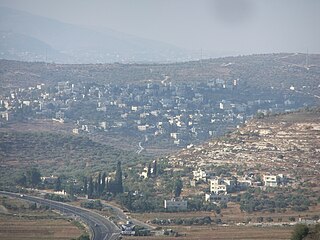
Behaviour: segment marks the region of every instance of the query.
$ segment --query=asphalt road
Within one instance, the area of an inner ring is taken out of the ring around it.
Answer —
[[[130,221],[134,224],[140,226],[141,226],[149,230],[153,230],[155,227],[138,220],[130,217],[130,213],[128,211],[128,214],[123,211],[123,210],[116,206],[112,205],[111,204],[107,202],[102,200],[103,201],[101,201],[103,205],[108,207],[113,210],[117,217],[125,223],[126,221]]]
[[[120,234],[120,230],[114,223],[102,216],[97,213],[78,207],[59,202],[53,201],[32,196],[25,195],[21,196],[20,194],[8,192],[0,191],[0,194],[13,197],[19,198],[40,204],[45,205],[64,213],[78,216],[91,228],[93,235],[93,240],[114,240],[118,239]]]

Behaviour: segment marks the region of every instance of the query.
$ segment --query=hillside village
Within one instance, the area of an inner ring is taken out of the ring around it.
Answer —
[[[198,1],[38,1],[2,0],[0,7],[0,240],[34,239],[113,240],[231,240],[320,240],[320,1],[256,1],[252,0]]]
[[[229,214],[219,215],[227,209],[238,209],[249,214],[261,212],[286,216],[287,221],[289,216],[303,215],[311,209],[317,215],[317,205],[320,188],[318,180],[320,172],[319,160],[320,144],[319,138],[320,126],[318,119],[320,113],[318,109],[310,109],[292,113],[273,115],[263,118],[250,120],[242,127],[229,134],[210,141],[205,144],[188,146],[175,154],[149,161],[140,161],[123,168],[124,194],[114,200],[132,212],[158,211],[163,212],[175,212],[204,211],[204,215],[215,213],[214,217],[223,221],[229,223]],[[83,179],[64,179],[65,191],[55,193],[58,194],[70,194],[69,185],[72,181],[73,188],[72,193],[78,196],[84,196],[83,189],[87,186]],[[42,176],[42,185],[49,187],[55,186],[58,176]],[[111,172],[104,174],[105,182],[110,182],[115,178],[116,172]],[[103,191],[102,199],[112,199],[107,186]],[[101,182],[101,173],[89,177],[95,182]],[[92,198],[100,197],[98,196],[93,194]],[[258,222],[256,218],[250,221]]]
[[[192,195],[202,195],[204,200],[220,204],[228,202],[240,192],[246,191],[250,188],[257,188],[265,191],[270,188],[282,189],[284,193],[288,189],[293,192],[303,189],[308,189],[305,194],[316,202],[320,188],[318,180],[320,175],[319,155],[320,149],[320,124],[318,123],[319,111],[313,112],[303,111],[297,113],[283,114],[279,116],[272,116],[264,119],[248,121],[244,127],[226,136],[199,146],[191,146],[174,155],[166,158],[175,171],[193,170],[184,179],[184,190],[189,198]]]
[[[1,89],[0,104],[0,136],[3,141],[0,146],[2,171],[12,183],[24,188],[29,184],[20,185],[19,181],[25,179],[24,171],[30,166],[40,166],[42,179],[37,186],[50,193],[47,197],[52,200],[81,202],[83,207],[103,209],[103,203],[116,204],[136,218],[154,226],[173,225],[196,225],[211,224],[215,225],[262,224],[284,225],[304,221],[315,223],[319,218],[319,164],[320,140],[319,110],[315,107],[319,101],[317,88],[312,90],[308,82],[296,84],[286,82],[279,88],[264,85],[258,86],[241,75],[218,77],[208,76],[200,81],[176,81],[174,75],[164,74],[159,78],[129,82],[76,81],[62,78],[49,84],[44,80],[31,85],[16,88],[8,86]],[[120,192],[115,192],[114,184],[117,173],[116,166],[122,163],[122,175],[119,179],[124,182]],[[127,225],[118,219],[118,224]],[[19,168],[19,173],[11,174]]]
[[[30,122],[37,120],[50,120],[54,123],[68,124],[68,133],[92,136],[111,136],[117,139],[125,138],[133,140],[132,149],[139,153],[143,151],[151,153],[153,147],[166,149],[174,146],[180,148],[200,143],[211,138],[219,136],[243,124],[257,114],[263,116],[267,114],[294,110],[301,107],[315,104],[316,98],[296,92],[293,86],[287,89],[285,96],[281,90],[269,89],[256,92],[251,92],[249,97],[246,91],[247,87],[240,78],[230,80],[220,79],[212,79],[202,83],[172,83],[169,76],[165,76],[163,80],[159,82],[150,80],[147,84],[129,84],[125,85],[111,84],[104,85],[94,84],[82,84],[65,81],[51,87],[43,83],[26,88],[12,89],[0,97],[0,127],[6,127],[9,123]]]

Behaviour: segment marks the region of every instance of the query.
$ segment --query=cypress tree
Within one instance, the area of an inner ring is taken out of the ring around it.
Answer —
[[[40,171],[36,168],[32,167],[34,168],[32,168],[28,170],[26,175],[27,179],[27,182],[33,187],[37,186],[40,182],[41,184],[41,175]]]
[[[93,194],[93,191],[94,189],[92,176],[90,176],[89,181],[88,189],[87,196],[88,194],[88,198],[92,198]]]
[[[20,175],[16,181],[17,184],[21,186],[26,187],[27,185],[27,178],[25,174],[22,174],[21,177]]]
[[[157,160],[155,160],[153,166],[153,176],[156,177],[157,175]]]
[[[75,197],[74,196],[74,189],[73,182],[70,182],[68,186],[68,190],[67,190],[71,198]]]
[[[88,184],[87,177],[84,177],[83,182],[84,182],[84,186],[83,190],[85,194],[88,194]]]
[[[104,171],[101,178],[101,193],[103,193],[106,189],[105,190],[106,185],[105,182],[106,174]]]
[[[94,189],[93,194],[95,197],[98,196],[98,185],[96,181],[93,182],[94,186]]]
[[[97,182],[97,195],[100,196],[102,191],[101,190],[101,174],[99,171]]]
[[[62,178],[58,177],[56,183],[55,182],[55,186],[54,190],[57,191],[61,191],[62,190],[61,185],[61,179]]]
[[[123,191],[122,175],[121,162],[122,161],[118,161],[116,171],[114,184],[115,186],[114,192],[117,193],[122,193]]]
[[[106,192],[110,192],[109,180],[107,178],[106,185]]]
[[[179,197],[182,191],[183,185],[182,181],[180,180],[182,179],[177,179],[175,182],[174,193],[175,197]]]
[[[151,176],[151,163],[148,164],[147,177],[150,178]]]

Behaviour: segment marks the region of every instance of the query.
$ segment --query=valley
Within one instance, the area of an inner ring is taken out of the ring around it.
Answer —
[[[150,239],[158,239],[157,235],[177,236],[188,239],[196,239],[203,234],[213,235],[211,239],[229,239],[239,230],[238,239],[246,239],[246,231],[250,231],[252,239],[273,239],[269,231],[286,240],[297,223],[315,224],[319,217],[319,170],[320,132],[319,118],[318,55],[310,55],[310,66],[303,65],[303,54],[277,54],[227,58],[175,64],[139,65],[108,64],[104,65],[65,65],[1,61],[3,72],[0,78],[2,82],[0,136],[1,189],[24,192],[33,194],[33,188],[52,191],[53,199],[91,208],[102,215],[100,202],[120,206],[128,217],[152,225],[156,230],[137,226],[137,234],[151,234]],[[109,209],[106,214],[121,228],[125,222]],[[267,77],[273,70],[277,72],[276,77]]]

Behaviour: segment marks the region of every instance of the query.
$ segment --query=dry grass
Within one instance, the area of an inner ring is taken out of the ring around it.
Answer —
[[[53,122],[52,120],[36,119],[31,122],[21,123],[13,123],[8,125],[4,128],[1,128],[0,131],[3,132],[13,131],[20,132],[49,132],[66,134],[67,133],[71,133],[71,128],[72,130],[73,126],[71,123],[67,123],[61,124],[62,123]]]
[[[228,203],[228,208],[222,210],[220,215],[218,215],[213,212],[184,212],[168,213],[164,212],[150,213],[132,213],[131,216],[145,222],[149,220],[152,220],[157,218],[162,219],[192,218],[193,217],[202,217],[209,216],[213,219],[217,217],[221,218],[222,222],[230,224],[236,223],[240,223],[245,221],[249,218],[251,218],[251,222],[256,222],[258,216],[264,218],[271,217],[275,223],[279,221],[279,218],[281,218],[281,221],[288,222],[290,217],[295,217],[297,221],[299,217],[303,218],[307,218],[316,215],[320,215],[320,205],[312,206],[307,211],[301,212],[295,212],[289,209],[285,212],[278,213],[278,212],[273,213],[267,212],[256,212],[249,214],[245,212],[241,212],[239,204],[233,203]]]
[[[297,221],[299,217],[304,218],[312,217],[312,216],[320,214],[320,205],[312,206],[308,208],[310,209],[302,212],[298,212],[288,209],[284,212],[276,212],[272,213],[268,212],[254,212],[250,214],[249,214],[245,212],[241,212],[239,204],[232,203],[228,203],[228,208],[224,209],[223,208],[221,212],[222,216],[221,218],[224,222],[233,223],[238,223],[244,221],[246,221],[246,219],[251,218],[253,222],[255,222],[257,217],[261,217],[265,218],[269,217],[273,218],[273,222],[277,222],[280,217],[282,221],[287,222],[289,221],[289,217],[295,217]]]
[[[179,238],[174,237],[158,236],[144,237],[143,239],[159,240],[163,239],[170,240],[176,239],[191,240],[232,240],[230,239],[239,240],[272,240],[276,239],[279,240],[290,239],[292,227],[264,227],[266,228],[258,227],[235,226],[231,227],[213,227],[208,226],[204,227],[189,227],[173,228],[181,234],[186,234],[185,236],[177,237]],[[127,237],[123,239],[141,239],[141,237]]]
[[[185,218],[209,216],[213,218],[218,217],[224,222],[232,225],[226,226],[222,226],[213,224],[204,226],[175,226],[171,225],[165,226],[159,226],[165,229],[173,229],[185,236],[182,236],[177,239],[200,240],[213,239],[215,240],[222,239],[248,240],[255,239],[259,240],[290,239],[293,228],[292,226],[254,226],[250,225],[242,226],[237,226],[232,223],[239,223],[251,218],[252,222],[256,222],[257,218],[261,216],[265,219],[269,217],[273,218],[273,222],[276,223],[280,220],[288,223],[289,217],[293,216],[298,220],[299,216],[302,218],[307,218],[320,213],[320,205],[310,207],[309,211],[301,212],[296,212],[289,210],[283,213],[272,213],[266,212],[264,213],[260,212],[249,214],[241,212],[238,204],[229,203],[227,209],[223,209],[219,216],[212,212],[191,212],[169,213],[156,213],[132,214],[132,216],[143,221],[151,220],[156,218],[163,219]],[[178,238],[175,237],[159,236],[145,237],[144,239],[156,240],[165,239],[169,240]],[[127,237],[123,239],[141,239],[141,237]]]
[[[68,221],[60,219],[51,219],[33,220],[19,219],[19,217],[14,217],[2,216],[0,219],[0,239],[12,240],[29,239],[38,239],[36,240],[45,239],[70,239],[79,237],[82,233],[82,231]]]
[[[85,230],[80,228],[55,212],[37,208],[38,209],[30,209],[30,203],[20,199],[6,197],[0,196],[0,206],[0,239],[10,240],[31,239],[69,239],[76,238],[83,234]],[[15,208],[14,210],[10,208],[6,208],[8,205]]]

